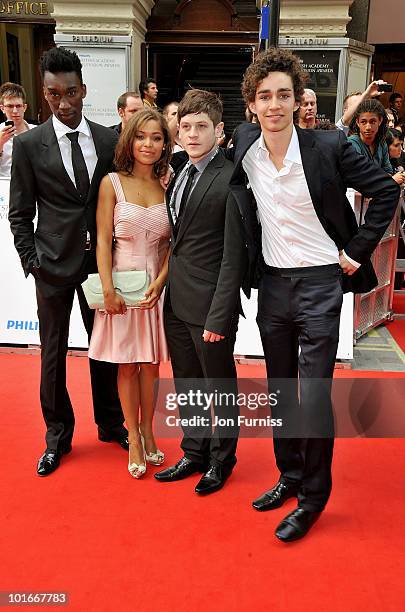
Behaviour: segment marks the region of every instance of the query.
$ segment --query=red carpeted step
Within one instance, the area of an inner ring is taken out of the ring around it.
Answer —
[[[236,470],[222,491],[203,499],[192,491],[198,476],[174,484],[157,483],[153,478],[154,467],[139,481],[132,479],[126,471],[127,455],[118,445],[98,443],[92,416],[86,359],[68,358],[69,387],[77,421],[73,452],[62,460],[62,466],[51,476],[40,480],[35,473],[35,461],[42,451],[44,430],[38,402],[39,357],[0,354],[2,423],[0,428],[2,492],[0,540],[2,554],[1,591],[69,591],[71,611],[205,612],[262,610],[308,612],[313,610],[391,612],[404,608],[405,532],[403,525],[405,501],[405,445],[403,440],[337,440],[334,463],[334,488],[327,510],[305,540],[285,546],[272,535],[276,525],[294,506],[293,500],[274,512],[258,513],[251,509],[251,500],[271,486],[277,477],[270,440],[240,440]],[[180,456],[178,440],[159,440],[170,464]],[[249,371],[247,366],[241,366],[240,375],[259,376],[260,368]],[[353,376],[353,372],[338,371],[338,377]],[[377,374],[360,372],[361,377]],[[170,373],[167,365],[162,373]]]

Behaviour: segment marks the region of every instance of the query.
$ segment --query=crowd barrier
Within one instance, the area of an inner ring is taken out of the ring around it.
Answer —
[[[0,344],[16,346],[39,345],[39,336],[34,279],[30,275],[26,280],[14,246],[8,220],[9,179],[0,179],[0,238],[2,261],[0,272],[0,285],[2,289],[2,298],[0,302]],[[379,287],[369,294],[357,297],[355,308],[353,294],[345,294],[342,310],[339,343],[337,359],[353,359],[353,338],[361,335],[360,330],[367,328],[388,317],[392,306],[393,270],[395,263],[397,228],[397,219],[390,226],[373,257],[379,280]],[[246,318],[240,318],[239,326],[235,348],[235,356],[247,358],[263,358],[263,351],[256,322],[257,304],[257,291],[253,291],[250,301],[242,295],[242,304]],[[86,349],[88,345],[85,330],[83,325],[77,300],[75,299],[72,314],[68,344],[70,348]],[[354,207],[358,209],[358,197],[350,189],[348,195]]]
[[[354,311],[354,342],[370,330],[384,322],[393,318],[393,299],[397,249],[400,223],[400,213],[403,195],[401,190],[401,197],[397,212],[372,256],[372,262],[378,278],[378,286],[368,293],[356,295]],[[359,222],[360,213],[363,219],[369,203],[368,199],[362,199],[361,194],[356,193],[354,211]]]

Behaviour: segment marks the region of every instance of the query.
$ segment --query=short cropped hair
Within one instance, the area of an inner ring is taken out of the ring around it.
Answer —
[[[10,82],[5,82],[0,88],[0,104],[4,104],[4,98],[21,98],[25,105],[26,101],[26,93],[24,89],[21,85]]]
[[[130,97],[137,98],[141,98],[140,94],[137,92],[133,92],[129,91],[124,93],[118,98],[117,103],[117,108],[118,110],[123,109],[125,109],[127,105],[127,99]]]
[[[272,72],[283,72],[288,74],[292,77],[295,101],[300,102],[308,76],[304,70],[298,57],[288,49],[272,48],[257,55],[255,59],[250,65],[245,72],[242,84],[242,94],[247,105],[254,102],[257,89],[260,83]]]
[[[43,80],[45,72],[49,72],[53,74],[64,72],[62,73],[75,72],[79,78],[81,84],[83,84],[82,73],[82,65],[78,56],[75,52],[63,47],[54,47],[44,52],[40,59],[40,72]]]
[[[178,107],[179,106],[179,102],[177,101],[171,101],[164,106],[162,110],[162,114],[165,115],[167,114],[170,106],[175,105]]]
[[[398,92],[395,92],[391,94],[389,98],[389,104],[392,104],[396,99],[401,98],[401,99],[403,98],[402,94]]]
[[[121,133],[115,152],[114,164],[117,172],[122,172],[128,175],[132,173],[135,161],[133,150],[133,145],[137,133],[145,123],[151,120],[157,121],[163,133],[164,143],[164,149],[160,158],[154,165],[154,173],[156,177],[162,177],[166,175],[168,169],[172,151],[172,144],[171,137],[166,120],[158,111],[151,109],[145,109],[137,112],[131,117],[126,126]]]
[[[317,100],[317,96],[315,92],[315,91],[309,88],[305,88],[303,94],[310,95],[316,98]]]
[[[150,84],[157,84],[156,80],[152,78],[147,78],[139,82],[139,88],[141,99],[143,99],[145,95],[145,90],[147,90]]]
[[[178,122],[180,123],[181,118],[189,114],[206,113],[213,123],[214,127],[218,125],[222,120],[223,106],[222,102],[217,94],[206,90],[192,89],[187,91],[180,103],[178,109]]]

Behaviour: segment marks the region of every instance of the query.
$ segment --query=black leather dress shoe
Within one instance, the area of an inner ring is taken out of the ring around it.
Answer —
[[[117,442],[123,449],[127,451],[129,450],[128,435],[127,431],[125,429],[123,432],[107,431],[98,427],[98,439],[103,442]]]
[[[161,482],[169,482],[181,480],[195,473],[204,471],[204,467],[200,464],[192,461],[186,457],[184,455],[175,465],[167,468],[154,474],[155,479]]]
[[[219,490],[223,487],[226,481],[229,477],[233,469],[228,469],[221,466],[215,465],[210,465],[209,469],[202,477],[195,488],[196,493],[201,495],[205,495],[210,494]]]
[[[297,497],[298,487],[280,482],[278,482],[274,487],[253,501],[252,506],[259,511],[267,511],[281,507],[288,498]]]
[[[313,512],[298,507],[283,519],[276,529],[275,534],[282,542],[289,542],[297,540],[305,536],[321,514],[321,512]]]
[[[52,473],[59,467],[60,463],[60,459],[62,455],[67,454],[73,449],[70,445],[61,450],[57,450],[47,449],[40,458],[38,462],[37,469],[37,474],[40,476],[46,476]]]

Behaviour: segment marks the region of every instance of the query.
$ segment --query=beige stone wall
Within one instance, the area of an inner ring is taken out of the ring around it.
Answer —
[[[350,21],[349,10],[353,0],[281,0],[280,23],[280,36],[307,37],[305,36],[342,37],[346,36],[346,25]],[[262,4],[261,0],[257,0],[258,8]]]
[[[52,17],[56,20],[56,32],[68,34],[95,34],[128,35],[132,37],[132,47],[130,89],[137,88],[141,74],[141,44],[145,41],[146,27],[146,22],[156,1],[152,0],[54,0]],[[341,37],[346,35],[346,25],[350,21],[349,8],[354,0],[281,0],[280,29],[280,36],[306,37],[304,36]],[[258,8],[261,4],[261,0],[257,0]]]
[[[52,17],[56,20],[56,32],[60,34],[107,34],[117,36],[131,36],[133,40],[131,54],[130,89],[137,88],[141,74],[141,44],[145,41],[146,21],[149,16],[154,4],[154,0],[54,0]]]

